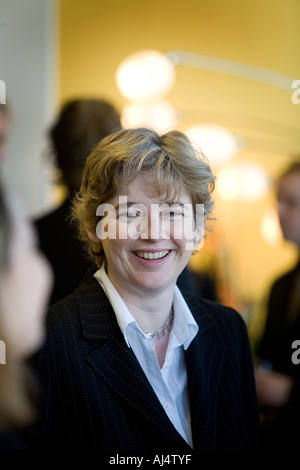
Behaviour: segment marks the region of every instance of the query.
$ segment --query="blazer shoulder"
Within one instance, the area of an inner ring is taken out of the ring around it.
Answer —
[[[84,278],[81,284],[69,295],[55,303],[50,306],[48,316],[54,312],[57,314],[64,316],[70,311],[79,310],[79,304],[83,302],[87,297],[90,301],[94,301],[101,297],[102,290],[100,287],[98,282],[93,275],[93,270],[89,269]]]
[[[79,311],[74,292],[66,297],[59,301],[51,305],[48,310],[46,318],[46,323],[47,327],[50,331],[54,329],[65,330],[72,327],[74,329],[78,325],[79,327]]]
[[[108,331],[117,324],[113,310],[104,292],[99,283],[92,274],[92,269],[79,287],[71,294],[51,306],[48,312],[47,319],[47,325],[50,332],[55,330],[56,336],[63,334],[67,336],[74,332],[76,336],[83,337],[95,340],[103,337],[102,331]]]
[[[222,343],[232,342],[234,337],[248,337],[246,324],[241,314],[231,307],[223,305],[215,301],[200,298],[187,293],[183,293],[185,299],[199,327],[199,331],[209,330],[214,332]]]
[[[239,318],[241,315],[233,308],[229,306],[226,306],[216,301],[212,300],[205,299],[186,292],[182,291],[182,293],[190,309],[196,316],[200,315],[201,316],[205,315],[209,316],[213,321],[218,321],[219,316],[225,319]]]

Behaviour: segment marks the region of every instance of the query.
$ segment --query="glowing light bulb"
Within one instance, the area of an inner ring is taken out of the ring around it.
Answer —
[[[247,161],[237,163],[229,167],[225,168],[218,173],[216,189],[221,197],[226,200],[236,200],[253,201],[258,200],[263,197],[268,189],[270,184],[268,175],[260,165],[253,162],[245,162]]]
[[[124,128],[142,126],[150,127],[159,133],[166,132],[175,126],[177,122],[177,116],[173,107],[166,101],[159,100],[145,103],[129,103],[123,108],[121,118],[122,125]]]
[[[222,165],[231,161],[234,157],[238,150],[237,141],[230,131],[223,127],[211,124],[205,124],[201,125],[196,125],[189,128],[186,132],[188,136],[202,151],[209,161],[212,166]]]
[[[172,86],[175,78],[175,73],[173,65],[166,55],[158,51],[152,50],[144,50],[133,54],[124,59],[120,64],[116,72],[116,84],[121,94],[130,101],[143,101],[164,96],[168,93]]]

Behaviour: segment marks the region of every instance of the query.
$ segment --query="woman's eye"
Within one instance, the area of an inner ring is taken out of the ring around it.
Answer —
[[[128,211],[127,213],[127,217],[130,218],[134,218],[139,216],[140,214],[140,212],[138,211]]]
[[[165,217],[169,218],[173,220],[175,219],[179,219],[183,217],[183,213],[180,209],[179,211],[169,211],[165,213]]]
[[[130,211],[129,209],[129,211],[121,213],[119,213],[119,219],[124,220],[129,220],[134,219],[140,216],[140,211]]]

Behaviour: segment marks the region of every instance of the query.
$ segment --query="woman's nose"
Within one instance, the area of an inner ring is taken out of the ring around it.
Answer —
[[[141,233],[141,238],[155,241],[161,239],[162,237],[162,232],[163,230],[161,217],[159,215],[156,211],[152,211],[151,213],[150,210],[147,217],[144,222],[147,222],[142,224]]]

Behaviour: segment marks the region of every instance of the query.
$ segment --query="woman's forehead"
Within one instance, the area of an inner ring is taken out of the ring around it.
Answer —
[[[180,199],[186,199],[190,200],[191,197],[189,193],[180,185],[167,181],[167,178],[162,177],[160,182],[158,182],[153,174],[149,173],[144,174],[140,174],[130,182],[120,182],[119,188],[118,192],[116,196],[121,196],[135,195],[136,197],[143,194],[150,198],[156,199],[160,201],[176,201]]]

